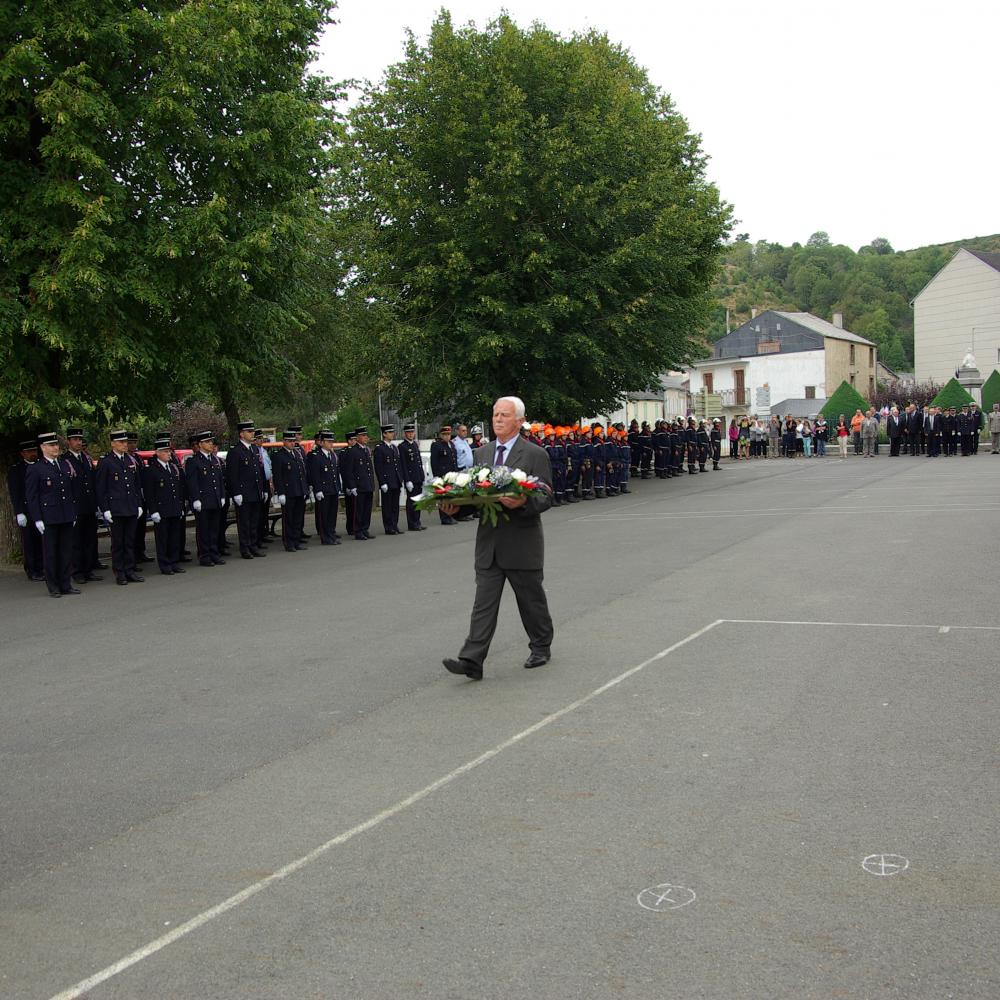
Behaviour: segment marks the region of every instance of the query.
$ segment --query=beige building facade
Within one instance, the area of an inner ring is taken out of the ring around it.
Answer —
[[[971,350],[984,377],[1000,365],[1000,254],[961,249],[913,299],[915,378],[919,381],[933,380],[941,384],[953,376]]]

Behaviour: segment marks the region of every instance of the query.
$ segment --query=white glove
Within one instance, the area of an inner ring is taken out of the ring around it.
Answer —
[[[104,512],[103,516],[106,523],[109,524],[113,523],[113,519],[112,514],[110,510]]]
[[[354,497],[357,497],[359,491],[355,488],[353,488],[348,490],[349,494]]]
[[[318,501],[322,501],[324,498],[325,494],[321,491],[315,493],[315,499]]]
[[[388,485],[383,483],[380,487],[381,491],[384,493],[388,491]]]
[[[26,515],[22,514],[18,514],[16,517],[17,524],[22,528],[26,528],[28,523]]]
[[[243,502],[243,495],[234,495],[233,499],[237,506],[241,506]]]
[[[150,515],[150,519],[155,525],[160,523],[161,519],[161,515],[157,512]]]
[[[143,513],[143,509],[140,505],[137,510],[137,517],[141,517]]]
[[[35,522],[35,526],[40,534],[44,534],[45,530],[45,525],[43,521],[40,520]]]
[[[286,495],[278,495],[277,499],[280,506],[284,506],[286,502]]]
[[[413,484],[411,481],[407,481],[405,484],[406,489],[408,492],[412,492],[414,488]]]
[[[202,504],[200,500],[196,500],[191,504],[195,512],[201,512],[202,508]]]

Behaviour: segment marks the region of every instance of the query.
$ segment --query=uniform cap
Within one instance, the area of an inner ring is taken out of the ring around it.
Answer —
[[[195,441],[199,443],[213,440],[214,436],[213,432],[209,430],[205,430],[197,433],[195,436]]]
[[[155,440],[154,445],[154,450],[169,450],[171,447],[171,442],[169,438],[160,438]]]
[[[66,438],[83,438],[85,437],[83,429],[78,427],[68,427],[66,430]]]
[[[531,431],[532,425],[526,421],[521,424],[521,430],[526,431]]]
[[[286,428],[282,433],[282,437],[283,441],[294,441],[298,433],[292,428]]]
[[[37,440],[39,445],[46,444],[58,444],[58,436],[53,432],[44,432],[37,435]]]
[[[320,440],[331,441],[335,441],[335,436],[333,432],[329,430],[324,429],[319,431],[317,437]]]
[[[127,440],[130,442],[138,442],[139,436],[137,432],[127,432]]]
[[[363,435],[361,434],[367,435],[369,432],[367,426],[356,427],[355,432],[356,435]]]
[[[125,441],[129,439],[129,435],[127,431],[123,430],[117,430],[110,432],[109,437],[110,441]]]
[[[439,433],[446,433],[444,432],[450,433],[452,429],[450,424],[441,425],[439,429]]]
[[[482,425],[476,424],[471,429],[471,434],[475,435],[476,434],[482,435],[484,433]]]
[[[255,425],[253,421],[245,421],[237,423],[237,432],[249,431],[253,431],[255,429]]]
[[[416,424],[412,423],[404,424],[403,429],[404,432],[409,431],[416,431]]]
[[[287,430],[289,430],[296,434],[302,433],[302,425],[288,425]]]
[[[394,424],[383,424],[379,426],[382,434],[395,430]]]
[[[590,425],[584,424],[580,429],[581,433],[590,433]]]
[[[20,441],[19,448],[20,451],[33,450],[37,448],[37,441],[34,439]]]
[[[255,429],[254,434],[254,440],[259,440],[257,439],[264,440],[264,433],[262,429]]]
[[[349,442],[355,439],[357,435],[355,431],[348,431],[345,435],[345,440]]]

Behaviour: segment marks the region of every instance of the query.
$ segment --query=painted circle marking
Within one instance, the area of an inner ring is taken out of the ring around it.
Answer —
[[[864,870],[870,874],[880,877],[892,876],[900,873],[909,867],[909,859],[897,854],[873,854],[866,857],[861,863]]]
[[[643,908],[656,912],[679,909],[692,903],[696,898],[695,892],[690,888],[680,885],[668,883],[664,883],[642,890],[637,897],[637,901]]]

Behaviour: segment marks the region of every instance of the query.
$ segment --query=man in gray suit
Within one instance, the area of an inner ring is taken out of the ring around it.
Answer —
[[[515,498],[506,496],[500,500],[509,519],[501,517],[495,527],[480,518],[475,547],[476,592],[468,635],[458,657],[443,660],[446,669],[474,680],[482,679],[484,662],[497,625],[497,616],[505,581],[510,583],[515,595],[522,622],[529,639],[530,654],[524,665],[528,669],[541,666],[548,662],[554,632],[543,584],[544,544],[540,515],[551,506],[551,492],[540,490],[537,494]],[[524,439],[519,432],[525,413],[524,403],[518,397],[502,397],[494,404],[493,415],[494,440],[474,452],[474,465],[504,465],[538,478],[551,489],[552,481],[551,463],[545,450]],[[457,509],[442,505],[442,513],[453,515]]]

